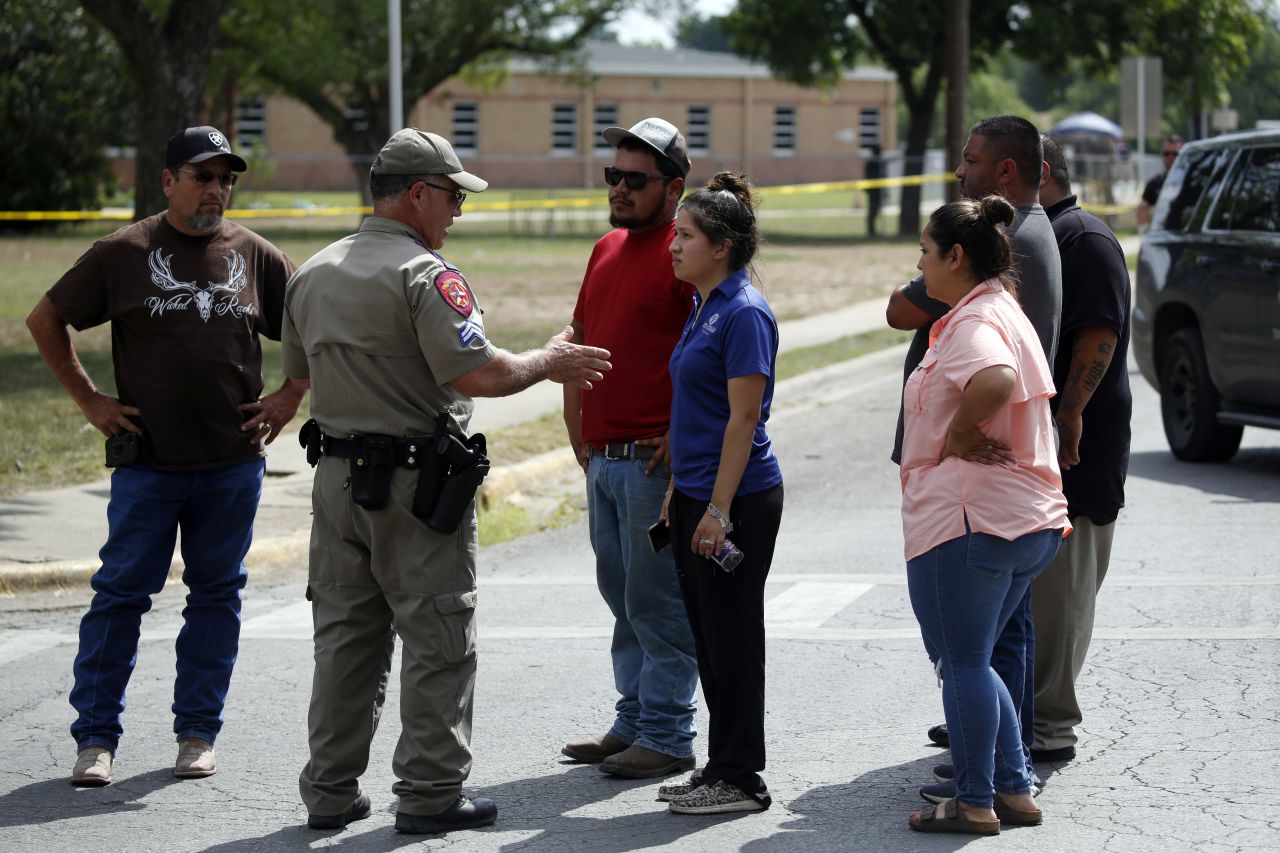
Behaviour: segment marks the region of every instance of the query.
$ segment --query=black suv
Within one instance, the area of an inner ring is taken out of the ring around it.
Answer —
[[[1174,456],[1187,461],[1222,461],[1236,454],[1245,425],[1280,429],[1280,131],[1259,131],[1218,137],[1185,145],[1165,180],[1138,261],[1136,299],[1132,328],[1134,352],[1143,375],[1160,393],[1165,434]]]

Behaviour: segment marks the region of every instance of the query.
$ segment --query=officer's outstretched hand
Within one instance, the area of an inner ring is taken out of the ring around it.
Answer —
[[[573,326],[566,326],[564,330],[550,339],[544,349],[548,364],[547,377],[556,383],[571,384],[584,389],[591,389],[593,382],[602,380],[605,372],[611,369],[610,359],[611,353],[606,349],[569,343],[574,334]]]

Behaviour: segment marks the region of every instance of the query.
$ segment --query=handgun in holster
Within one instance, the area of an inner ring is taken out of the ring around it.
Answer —
[[[452,533],[457,530],[490,466],[486,455],[487,447],[485,436],[478,433],[462,440],[448,432],[449,414],[443,410],[438,417],[433,446],[423,462],[414,499],[413,510],[415,516],[425,519],[429,528],[444,533]]]
[[[317,464],[322,454],[322,446],[323,434],[316,420],[312,418],[306,421],[298,433],[299,442],[306,451],[306,459],[309,465],[314,468]]]

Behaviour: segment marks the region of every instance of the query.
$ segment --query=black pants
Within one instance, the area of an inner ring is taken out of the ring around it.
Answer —
[[[766,790],[759,773],[765,766],[764,720],[765,672],[764,586],[771,564],[783,507],[783,485],[735,498],[727,511],[734,528],[729,537],[745,555],[732,574],[689,549],[695,530],[706,509],[706,501],[694,499],[676,490],[670,508],[672,544],[684,602],[695,640],[700,678],[710,717],[709,759],[702,773],[704,784],[723,780],[752,795]]]

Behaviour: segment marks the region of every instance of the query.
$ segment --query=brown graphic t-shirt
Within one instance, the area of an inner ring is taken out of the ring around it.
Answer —
[[[162,213],[126,227],[96,242],[47,293],[62,318],[79,331],[111,321],[113,358],[118,399],[141,410],[143,457],[157,468],[175,470],[206,468],[250,460],[263,455],[239,428],[245,418],[238,406],[258,399],[263,389],[259,334],[279,341],[285,285],[294,268],[288,258],[271,244],[242,226],[226,221],[213,234],[195,238],[173,229]]]

